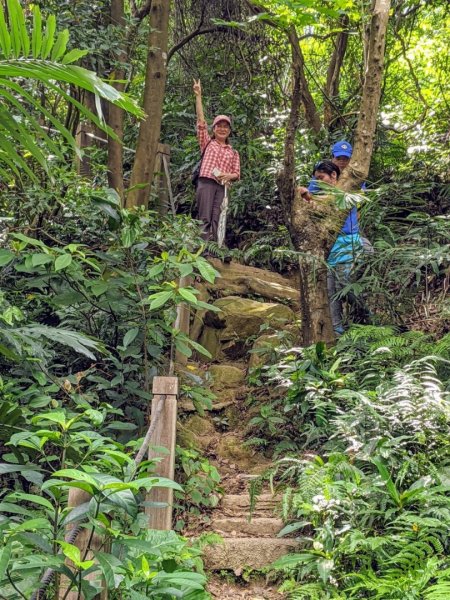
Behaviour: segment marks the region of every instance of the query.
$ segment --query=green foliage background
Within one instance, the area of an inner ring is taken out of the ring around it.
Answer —
[[[245,1],[178,0],[171,5],[170,38],[172,48],[198,27],[211,30],[193,38],[170,57],[161,140],[171,145],[171,176],[178,217],[159,215],[156,193],[150,211],[122,209],[117,194],[106,186],[106,147],[103,142],[84,150],[91,160],[92,178],[75,175],[75,136],[80,120],[92,120],[100,137],[107,136],[108,99],[127,109],[124,145],[135,147],[141,112],[137,106],[143,93],[148,23],[132,17],[133,4],[125,4],[125,29],[110,21],[110,2],[49,2],[23,6],[10,0],[0,10],[0,204],[1,208],[0,275],[0,482],[0,594],[9,600],[31,596],[47,567],[67,576],[90,599],[99,591],[101,574],[114,598],[207,599],[200,544],[192,547],[174,533],[149,532],[144,514],[145,492],[157,483],[149,463],[136,470],[133,461],[146,425],[151,377],[166,373],[174,348],[188,355],[205,352],[173,326],[178,302],[204,309],[193,286],[179,287],[181,275],[214,282],[215,271],[202,257],[189,178],[199,153],[194,131],[193,77],[202,79],[207,117],[224,112],[233,116],[233,143],[243,159],[242,181],[232,189],[228,237],[236,259],[283,272],[295,269],[297,261],[279,205],[274,177],[281,163],[290,93],[290,52],[284,31],[294,25],[301,37],[308,82],[320,116],[324,113],[327,64],[345,17],[350,36],[332,121],[314,135],[303,113],[296,142],[297,181],[307,183],[314,160],[329,154],[333,141],[352,138],[359,110],[364,69],[362,49],[368,4],[344,0],[312,2],[269,1],[254,15]],[[448,528],[449,333],[448,119],[449,115],[448,53],[449,9],[447,1],[399,0],[392,3],[385,74],[375,147],[361,222],[376,251],[363,259],[349,288],[371,306],[374,325],[349,329],[334,348],[284,348],[266,369],[249,374],[258,392],[274,384],[284,390],[255,414],[248,443],[280,460],[270,479],[284,489],[285,534],[299,536],[304,550],[274,565],[285,580],[282,587],[292,599],[357,598],[446,599],[450,590]],[[180,524],[187,509],[199,512],[214,506],[220,491],[218,473],[198,452],[178,449],[181,487],[168,481],[158,483],[176,488]],[[92,562],[63,537],[68,523],[105,533],[106,543]],[[92,499],[77,510],[68,508],[68,491],[75,486],[89,492]],[[120,95],[106,83],[123,65],[129,95]],[[97,93],[97,116],[85,107],[83,90]],[[133,152],[125,149],[125,178],[132,168]],[[126,64],[118,64],[124,44],[129,51]],[[64,566],[66,557],[75,562],[75,576]],[[98,582],[88,583],[85,574],[97,572]]]

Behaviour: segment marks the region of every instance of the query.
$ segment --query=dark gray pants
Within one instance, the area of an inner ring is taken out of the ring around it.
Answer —
[[[350,281],[350,275],[352,263],[342,263],[328,268],[327,277],[327,288],[333,327],[334,331],[339,334],[343,333],[344,329],[342,321],[342,314],[343,310],[342,303],[342,298],[337,298],[336,295],[338,295]]]
[[[327,288],[332,322],[335,333],[340,334],[344,332],[343,318],[343,298],[338,296],[349,283],[351,282],[353,263],[343,263],[328,268],[327,275]],[[353,292],[347,292],[345,296],[345,300],[352,309],[354,322],[369,323],[371,319],[371,314],[366,305],[363,294],[356,297]]]
[[[203,222],[202,235],[203,239],[217,241],[217,236],[218,226],[222,202],[224,197],[224,187],[212,179],[200,177],[198,181],[196,195],[198,214],[198,218]]]

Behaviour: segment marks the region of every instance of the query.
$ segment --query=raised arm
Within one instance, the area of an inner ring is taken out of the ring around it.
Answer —
[[[197,128],[197,136],[201,152],[203,153],[206,147],[211,139],[208,133],[208,128],[204,116],[202,101],[202,93],[200,80],[194,80],[193,89],[195,96],[196,102]]]
[[[194,78],[193,90],[196,98],[195,99],[196,109],[197,121],[202,124],[204,124],[205,120],[202,102],[202,92],[200,79],[196,81]]]

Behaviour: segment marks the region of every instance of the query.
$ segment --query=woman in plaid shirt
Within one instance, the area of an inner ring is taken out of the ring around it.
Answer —
[[[217,241],[217,233],[221,207],[224,196],[225,186],[240,178],[240,160],[238,152],[232,148],[228,141],[231,133],[231,119],[225,115],[217,115],[213,122],[213,134],[209,136],[207,124],[204,117],[201,86],[200,80],[194,82],[193,89],[196,97],[197,133],[199,143],[202,154],[202,160],[196,194],[196,198],[199,218],[203,223],[202,237],[206,240],[212,240]]]

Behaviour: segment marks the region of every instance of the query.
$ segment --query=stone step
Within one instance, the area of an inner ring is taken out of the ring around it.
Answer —
[[[264,518],[254,518],[249,522],[246,518],[218,517],[211,520],[210,528],[224,537],[275,537],[283,527],[283,523],[282,519],[262,517]]]
[[[242,538],[224,538],[222,543],[208,546],[204,549],[203,558],[206,568],[210,570],[231,570],[237,572],[242,572],[243,567],[249,567],[253,569],[261,569],[269,565],[282,556],[297,549],[300,545],[295,540],[287,539],[244,537]]]
[[[239,517],[243,516],[248,518],[250,515],[250,496],[247,494],[226,494],[220,504],[219,510],[224,516]],[[255,518],[267,516],[272,517],[281,499],[279,496],[275,496],[271,494],[265,494],[258,495],[252,515]]]

